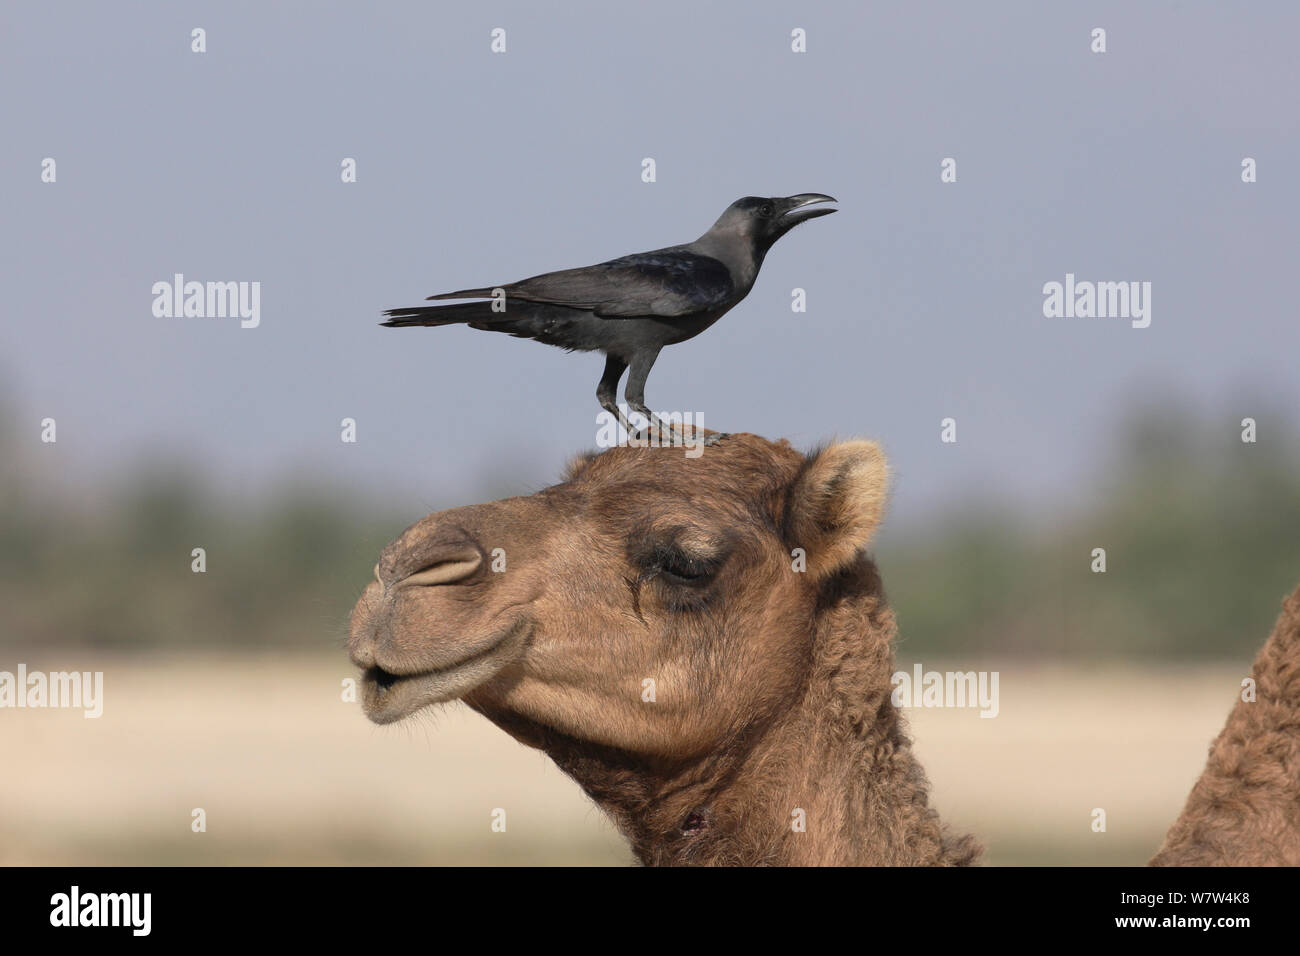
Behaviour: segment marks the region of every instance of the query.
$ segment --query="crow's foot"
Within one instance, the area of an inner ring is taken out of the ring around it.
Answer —
[[[652,426],[647,426],[633,432],[629,430],[629,436],[632,442],[653,447],[671,446],[681,443],[674,440],[675,430],[671,425],[661,429]]]

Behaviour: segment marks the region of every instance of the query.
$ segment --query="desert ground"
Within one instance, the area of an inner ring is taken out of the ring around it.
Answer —
[[[392,727],[373,727],[343,695],[343,681],[354,675],[341,651],[327,655],[91,657],[78,651],[43,655],[34,649],[20,659],[32,670],[103,670],[103,716],[87,720],[79,710],[0,710],[0,748],[6,763],[0,782],[0,863],[41,865],[230,864],[628,865],[634,862],[621,837],[589,800],[540,753],[523,747],[458,703]],[[973,710],[908,709],[917,748],[932,781],[934,803],[952,826],[978,832],[987,847],[987,864],[1141,864],[1154,852],[1189,791],[1236,695],[1244,665],[1222,664],[1176,669],[1119,665],[1082,669],[1030,667],[1000,674],[1000,714],[988,720]],[[1092,830],[1096,808],[1105,810],[1105,833]],[[192,831],[193,811],[202,808],[206,831]],[[505,832],[491,827],[496,810],[505,810]]]

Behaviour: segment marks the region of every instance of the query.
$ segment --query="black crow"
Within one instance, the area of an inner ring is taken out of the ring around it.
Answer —
[[[769,248],[797,224],[837,210],[810,205],[837,201],[824,194],[808,193],[782,198],[745,197],[731,204],[708,231],[691,243],[630,255],[586,267],[547,273],[502,286],[476,288],[430,296],[430,300],[483,299],[487,301],[388,310],[384,327],[468,325],[472,328],[506,333],[574,351],[602,351],[608,359],[597,389],[598,402],[631,431],[630,425],[616,402],[617,386],[625,370],[631,369],[624,395],[629,406],[656,428],[664,428],[644,402],[646,379],[662,347],[696,337],[746,297],[752,287]]]

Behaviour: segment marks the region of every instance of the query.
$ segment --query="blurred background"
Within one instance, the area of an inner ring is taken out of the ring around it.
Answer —
[[[104,717],[86,721],[79,711],[0,710],[0,863],[629,863],[629,853],[599,812],[549,763],[457,705],[394,728],[373,728],[343,696],[345,620],[383,544],[428,511],[541,489],[595,439],[600,360],[466,329],[380,330],[378,312],[447,289],[501,281],[694,238],[738,195],[828,191],[843,211],[795,232],[773,251],[750,298],[700,338],[662,354],[648,392],[654,408],[700,410],[708,427],[788,438],[800,448],[855,434],[883,441],[897,475],[892,509],[875,553],[901,624],[899,668],[999,670],[1002,712],[914,710],[911,720],[944,817],[983,836],[991,863],[1142,863],[1178,812],[1282,599],[1300,580],[1300,330],[1294,307],[1298,64],[1290,45],[1300,12],[1279,2],[1229,10],[1207,3],[1093,4],[1086,14],[1036,5],[668,4],[642,8],[386,4],[327,11],[303,4],[9,6],[0,12],[4,201],[0,270],[6,292],[0,346],[0,670],[104,670]],[[1044,319],[1041,287],[1073,271],[1080,279],[1153,282],[1151,327],[1114,319]],[[262,322],[153,317],[151,285],[178,272],[198,281],[261,281]],[[493,27],[507,29],[507,53],[488,51]],[[957,159],[957,183],[939,183],[943,158]],[[1258,160],[1258,183],[1241,182],[1242,158]],[[509,810],[508,832],[489,831],[495,807]],[[192,28],[207,29],[207,53],[190,52]],[[1107,53],[1090,52],[1092,28],[1107,29]],[[190,832],[192,808],[208,811],[208,832]],[[339,181],[344,157],[357,159],[358,182]],[[807,289],[808,312],[789,311],[794,287]],[[944,417],[957,419],[958,442],[939,441]],[[790,52],[793,28],[807,30],[808,53]],[[1089,830],[1094,807],[1108,810],[1107,833]],[[57,182],[40,182],[42,158],[57,159]],[[357,442],[339,441],[342,418],[356,419]],[[656,158],[657,182],[641,182],[642,158]],[[1090,571],[1095,547],[1107,549],[1107,573]],[[44,418],[57,421],[57,443],[41,442]],[[1245,417],[1258,422],[1257,442],[1240,440]],[[207,551],[206,573],[190,571],[195,547]]]

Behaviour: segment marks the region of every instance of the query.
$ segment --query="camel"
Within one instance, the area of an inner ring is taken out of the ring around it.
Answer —
[[[1300,587],[1286,601],[1271,634],[1252,665],[1253,694],[1244,689],[1212,747],[1206,765],[1183,810],[1150,863],[1154,866],[1259,865],[1300,866]]]
[[[362,673],[363,711],[378,724],[395,722],[427,706],[459,698],[519,741],[544,751],[611,817],[646,865],[970,865],[983,851],[976,838],[947,829],[929,803],[927,780],[891,694],[896,626],[876,565],[866,552],[884,513],[889,481],[886,458],[873,441],[845,441],[804,455],[786,442],[733,433],[693,459],[672,447],[620,447],[575,458],[560,483],[536,494],[429,514],[385,547],[351,618],[347,649]],[[1205,862],[1249,825],[1241,823],[1206,832],[1193,821],[1222,805],[1222,788],[1242,781],[1239,755],[1251,745],[1221,743],[1223,766],[1173,831],[1157,862],[1176,862],[1192,845],[1209,848],[1187,862]],[[1296,730],[1296,635],[1300,630],[1300,597],[1291,598],[1288,687],[1260,679],[1261,695],[1287,690],[1291,736]],[[1268,783],[1280,792],[1284,776],[1296,794],[1295,742]],[[1240,732],[1254,732],[1284,716],[1255,712],[1241,718]],[[1297,831],[1292,795],[1290,847]]]

